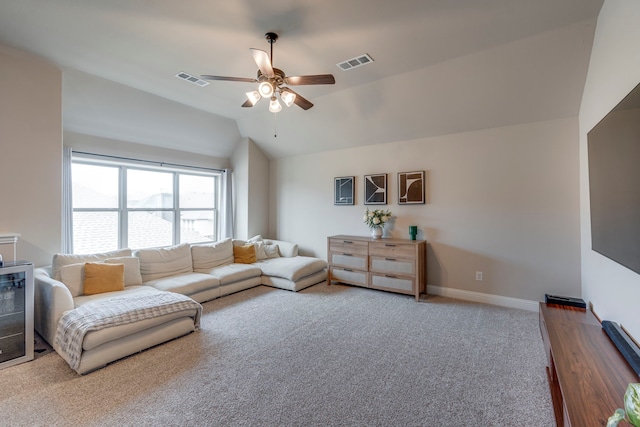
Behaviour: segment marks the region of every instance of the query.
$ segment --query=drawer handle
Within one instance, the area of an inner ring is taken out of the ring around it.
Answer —
[[[396,247],[396,245],[394,244],[385,244],[386,247]]]
[[[343,240],[343,243],[350,244],[354,243],[352,242],[354,241]]]
[[[390,261],[396,261],[396,259],[392,258],[385,258],[385,260]]]
[[[353,256],[353,254],[345,253],[342,254],[345,256]]]
[[[344,271],[350,272],[354,272],[352,271],[354,270],[350,269],[345,268]]]
[[[395,278],[398,276],[392,275],[385,275],[385,277],[391,278]]]

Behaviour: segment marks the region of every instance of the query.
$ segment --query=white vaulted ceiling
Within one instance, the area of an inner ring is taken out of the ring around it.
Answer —
[[[603,0],[400,0],[393,2],[365,0],[176,1],[116,0],[0,0],[0,43],[45,57],[62,67],[64,79],[64,128],[71,131],[228,158],[242,137],[253,139],[271,158],[467,131],[530,122],[577,116],[588,65],[596,19]],[[270,49],[263,35],[270,30],[281,36],[274,46],[274,65],[290,75],[333,73],[337,84],[330,86],[298,86],[294,89],[316,105],[306,112],[294,105],[273,116],[264,99],[250,110],[239,107],[254,84],[216,81],[203,88],[174,77],[177,72],[254,78],[257,69],[248,48]],[[345,72],[335,64],[367,52],[376,62]]]

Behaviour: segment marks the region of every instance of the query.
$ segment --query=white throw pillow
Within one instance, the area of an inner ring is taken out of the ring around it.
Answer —
[[[104,263],[115,264],[124,264],[124,286],[142,285],[142,277],[140,271],[140,261],[137,257],[131,256],[129,257],[124,257],[110,258],[105,260]]]
[[[256,256],[257,261],[267,259],[267,255],[265,251],[265,247],[264,242],[260,241],[254,243],[254,244]]]
[[[81,263],[69,264],[61,266],[59,270],[60,280],[69,290],[73,298],[83,294],[84,270],[84,262]]]
[[[276,258],[280,257],[278,245],[276,244],[264,244],[264,251],[266,255],[267,258]]]
[[[194,271],[209,270],[218,266],[230,264],[234,262],[233,246],[230,238],[213,243],[195,245],[191,246],[191,251]]]

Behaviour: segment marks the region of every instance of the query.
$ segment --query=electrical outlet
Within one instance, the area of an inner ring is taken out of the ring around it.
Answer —
[[[480,271],[476,271],[476,281],[482,281],[483,279],[483,273]]]

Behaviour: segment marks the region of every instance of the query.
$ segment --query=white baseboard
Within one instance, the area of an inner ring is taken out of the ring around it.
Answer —
[[[536,312],[539,310],[539,302],[535,301],[476,292],[449,288],[444,288],[439,286],[427,285],[427,294],[437,295],[464,300],[520,309]]]

